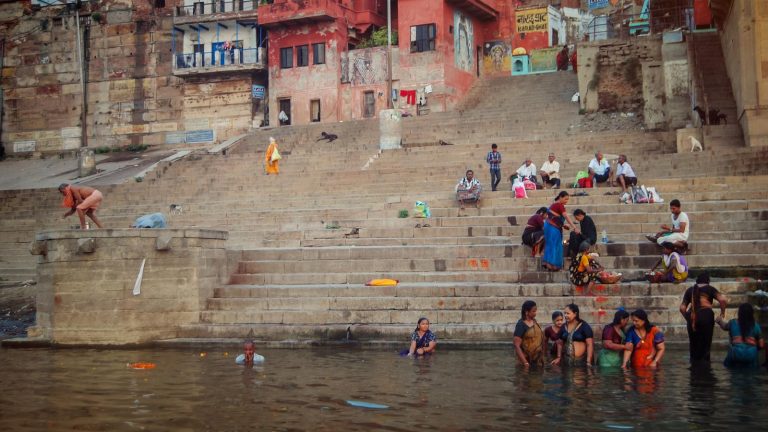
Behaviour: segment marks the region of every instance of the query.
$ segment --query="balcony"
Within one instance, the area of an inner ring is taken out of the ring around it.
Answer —
[[[343,16],[345,11],[336,1],[330,0],[274,0],[273,3],[260,5],[258,9],[259,24],[263,26],[292,25],[300,25],[317,22],[326,21],[331,21]]]
[[[495,2],[488,0],[446,0],[446,2],[455,6],[462,10],[466,11],[467,13],[485,21],[498,19],[499,15],[499,12],[494,5]]]
[[[227,73],[262,70],[266,68],[266,53],[264,48],[235,48],[227,50],[221,49],[209,51],[203,51],[180,53],[174,53],[174,58],[173,73],[177,76],[187,76],[216,73]]]
[[[222,20],[243,19],[256,19],[257,15],[259,0],[208,0],[202,1],[188,0],[184,0],[184,4],[175,8],[174,13],[174,24],[183,24],[201,22],[209,22]]]

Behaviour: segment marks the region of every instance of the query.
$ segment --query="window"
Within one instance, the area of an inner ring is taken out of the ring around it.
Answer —
[[[313,47],[313,64],[325,64],[325,43],[317,43],[312,45]]]
[[[289,47],[285,48],[280,48],[280,67],[284,69],[293,67],[293,47]]]
[[[310,121],[313,122],[320,122],[321,118],[320,104],[320,100],[318,99],[314,99],[310,101]]]
[[[422,52],[435,50],[436,28],[435,24],[423,24],[425,25],[411,26],[411,52]]]
[[[309,52],[308,45],[303,45],[295,47],[297,50],[296,55],[296,59],[297,67],[301,67],[308,66],[309,60]]]

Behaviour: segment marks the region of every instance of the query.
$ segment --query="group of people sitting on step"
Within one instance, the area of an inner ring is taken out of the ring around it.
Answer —
[[[615,174],[610,164],[599,150],[590,162],[583,176],[576,181],[580,187],[592,187],[600,183],[605,183],[610,186],[621,186],[624,193],[628,188],[637,185],[637,176],[624,155],[619,155]],[[526,158],[524,162],[510,178],[510,182],[514,185],[519,184],[528,189],[559,189],[561,185],[560,172],[560,165],[554,153],[550,153],[547,159],[538,170],[530,157]],[[467,204],[473,204],[478,209],[483,188],[480,182],[476,177],[473,170],[467,170],[464,178],[460,179],[455,186],[456,197],[462,211]],[[501,180],[501,172],[502,156],[498,149],[498,145],[494,143],[486,156],[486,162],[489,166],[492,191],[496,191]],[[540,183],[537,175],[541,177]]]

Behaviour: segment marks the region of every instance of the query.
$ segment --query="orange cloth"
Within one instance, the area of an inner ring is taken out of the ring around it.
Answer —
[[[273,142],[267,148],[265,161],[266,169],[267,174],[279,174],[279,160],[271,161],[272,154],[277,148],[277,144]]]
[[[657,333],[660,331],[658,327],[654,326],[639,343],[634,346],[634,351],[631,358],[633,368],[640,368],[649,366],[653,361],[647,357],[650,356],[655,355],[656,348],[654,344],[654,340]]]
[[[71,186],[67,186],[64,190],[64,196],[61,207],[68,208],[70,209],[75,207],[75,201],[71,188]]]

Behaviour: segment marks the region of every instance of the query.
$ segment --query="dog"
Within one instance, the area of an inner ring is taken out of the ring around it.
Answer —
[[[703,148],[701,143],[693,136],[689,136],[688,139],[690,140],[691,144],[691,152],[693,152],[697,150],[699,151],[703,151]]]
[[[701,125],[709,124],[710,125],[719,125],[721,121],[726,125],[728,124],[727,119],[727,114],[721,113],[719,109],[710,109],[709,112],[706,112],[701,108],[697,105],[692,109],[698,114],[700,121]]]
[[[169,210],[171,214],[174,214],[179,215],[183,213],[183,206],[179,204],[172,204],[169,206]]]
[[[316,142],[322,141],[323,140],[327,140],[329,144],[339,138],[336,134],[329,134],[323,131],[322,133],[321,131],[321,136]]]

